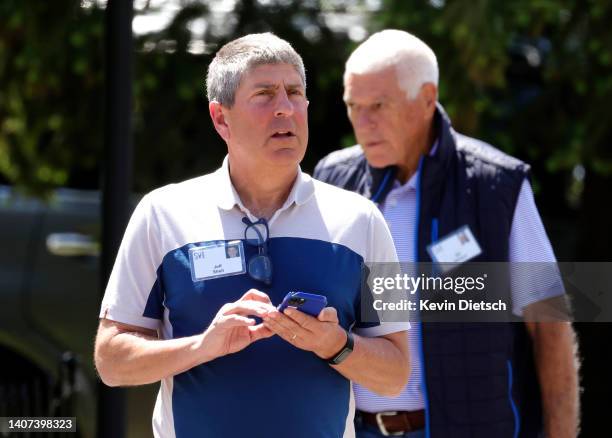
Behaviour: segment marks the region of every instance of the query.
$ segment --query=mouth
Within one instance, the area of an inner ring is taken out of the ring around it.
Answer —
[[[288,130],[279,130],[272,134],[271,138],[282,139],[295,137],[295,135],[292,131]]]
[[[370,148],[378,146],[382,144],[384,142],[382,141],[368,141],[370,142],[366,142],[362,145],[366,148]]]

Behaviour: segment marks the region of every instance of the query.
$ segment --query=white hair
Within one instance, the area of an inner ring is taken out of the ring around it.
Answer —
[[[408,98],[413,100],[418,94],[423,84],[432,82],[437,88],[439,75],[436,56],[430,47],[417,37],[405,31],[388,29],[375,33],[355,49],[346,62],[344,77],[345,84],[350,74],[363,74],[377,72],[391,66],[395,66],[399,87],[405,91]]]

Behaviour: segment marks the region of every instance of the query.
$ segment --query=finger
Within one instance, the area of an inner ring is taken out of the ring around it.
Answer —
[[[286,316],[298,324],[302,327],[307,330],[311,330],[313,323],[317,324],[317,319],[309,315],[294,308],[287,307],[283,312]]]
[[[270,304],[272,305],[272,303],[269,296],[263,292],[260,291],[256,289],[251,289],[245,293],[238,301],[244,301],[248,300],[257,301]]]
[[[275,318],[265,317],[264,320],[264,326],[268,328],[273,332],[282,338],[286,341],[295,344],[301,342],[303,339],[303,330],[300,326],[295,323],[288,324],[285,322],[281,323],[279,318]],[[294,324],[292,329],[291,324]]]
[[[248,327],[250,334],[252,343],[253,342],[261,339],[268,338],[276,334],[263,324],[259,324],[255,326]]]
[[[255,324],[255,320],[250,318],[245,317],[240,315],[225,315],[220,317],[216,323],[217,327],[224,328],[228,328],[242,326],[251,326]]]
[[[297,346],[302,340],[302,338],[298,337],[297,334],[291,332],[277,323],[268,321],[269,322],[264,322],[264,326],[269,329],[272,333],[277,335],[285,341]]]
[[[336,309],[332,307],[326,307],[319,313],[318,317],[318,321],[326,322],[339,323],[339,321]]]
[[[286,314],[276,311],[268,314],[264,319],[265,320],[266,318],[271,319],[292,332],[298,332],[301,334],[305,334],[309,332],[297,322],[287,315]]]
[[[232,303],[225,308],[224,314],[227,315],[234,314],[263,316],[275,310],[275,308],[268,304],[256,301],[236,301],[238,302]]]

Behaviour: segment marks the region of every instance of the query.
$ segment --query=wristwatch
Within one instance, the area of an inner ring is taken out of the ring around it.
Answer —
[[[348,331],[346,331],[347,336],[347,340],[345,344],[342,348],[338,353],[327,360],[327,364],[328,363],[332,365],[337,365],[344,361],[350,354],[353,350],[354,342],[353,335]]]

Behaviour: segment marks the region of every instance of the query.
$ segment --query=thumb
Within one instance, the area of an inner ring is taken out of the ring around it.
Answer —
[[[337,323],[339,322],[336,309],[332,307],[325,307],[319,314],[317,318],[319,321],[324,322],[328,322]]]
[[[274,333],[262,324],[258,324],[260,325],[248,327],[248,329],[250,333],[251,338],[251,342],[253,342],[262,339],[268,338],[274,335]]]

